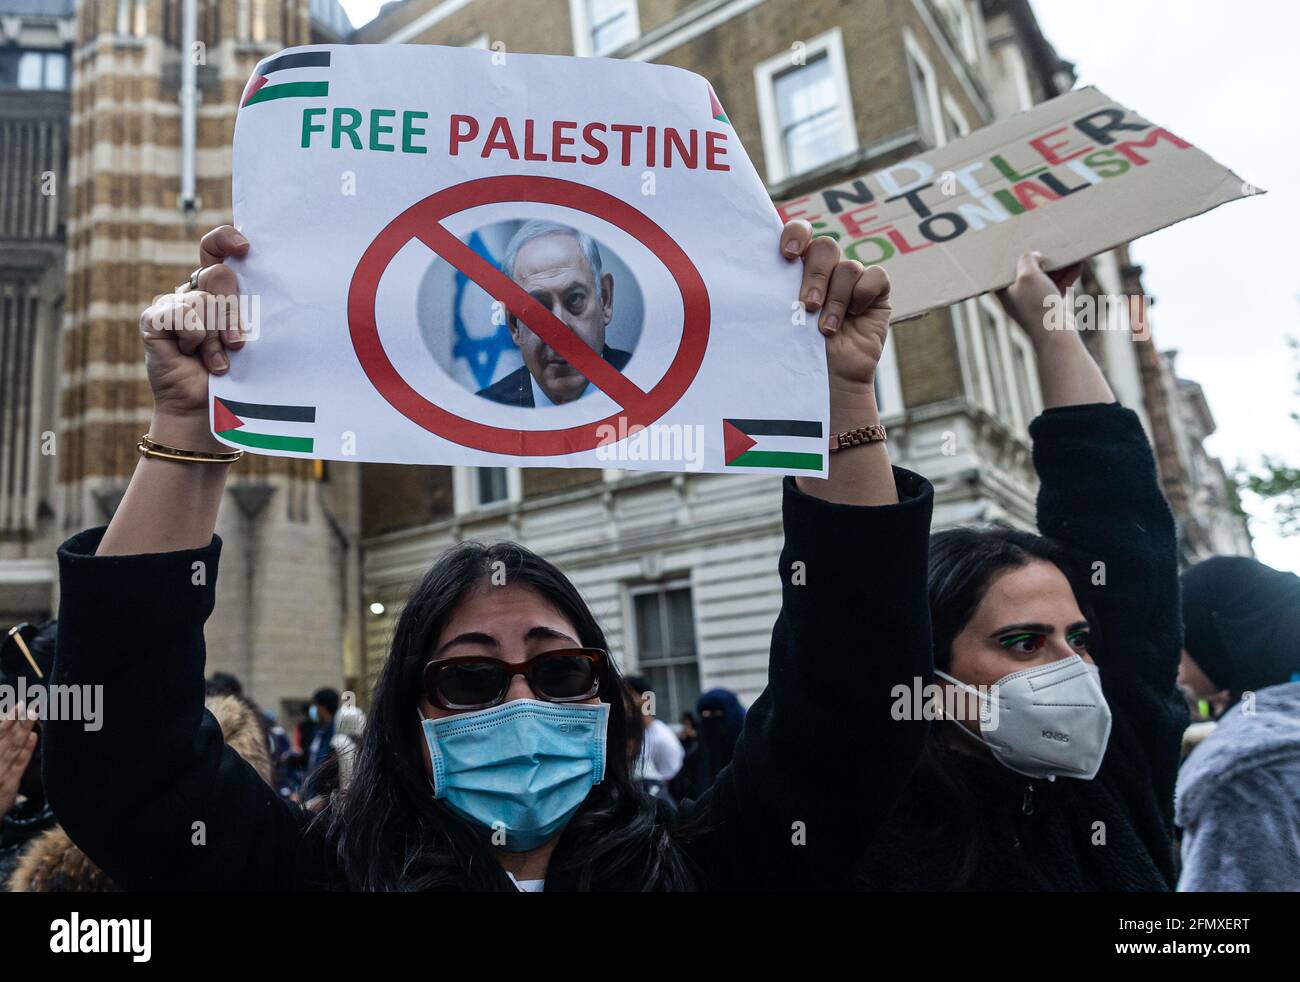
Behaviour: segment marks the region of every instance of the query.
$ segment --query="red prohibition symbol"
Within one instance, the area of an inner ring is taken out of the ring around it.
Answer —
[[[471,449],[521,456],[553,456],[595,449],[602,441],[602,428],[626,420],[623,432],[655,422],[679,401],[698,374],[707,347],[711,312],[706,285],[692,261],[659,225],[628,203],[602,191],[560,179],[512,176],[476,179],[434,193],[403,211],[379,233],[360,259],[349,287],[348,316],[351,339],[359,361],[373,387],[400,413],[433,434]],[[622,408],[604,419],[556,430],[522,430],[493,426],[455,415],[418,394],[398,373],[381,344],[375,310],[379,280],[395,256],[412,239],[418,240],[475,281]],[[603,359],[546,308],[440,224],[447,217],[477,206],[509,202],[545,203],[585,212],[620,228],[646,246],[664,265],[680,291],[685,316],[680,345],[661,381],[645,392]]]

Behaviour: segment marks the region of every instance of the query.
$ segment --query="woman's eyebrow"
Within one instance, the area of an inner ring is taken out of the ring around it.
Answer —
[[[1030,633],[1037,634],[1050,635],[1054,629],[1051,626],[1043,624],[1031,623],[1025,623],[1021,624],[1012,624],[998,629],[990,633],[989,637],[992,638],[1012,632]]]
[[[466,632],[451,639],[438,648],[433,657],[437,658],[452,647],[461,644],[476,644],[499,648],[500,644],[495,638],[487,634],[479,632]]]
[[[576,639],[565,633],[549,627],[541,626],[535,626],[528,631],[524,637],[524,641],[533,640],[564,640],[572,642],[575,646],[580,644]]]
[[[1066,629],[1066,633],[1067,635],[1078,631],[1091,630],[1091,626],[1087,620],[1082,620],[1069,625]]]

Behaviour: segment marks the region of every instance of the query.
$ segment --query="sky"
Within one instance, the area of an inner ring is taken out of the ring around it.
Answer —
[[[1141,239],[1132,248],[1133,259],[1144,267],[1144,285],[1157,302],[1152,311],[1153,337],[1161,349],[1176,349],[1178,374],[1201,383],[1219,427],[1206,446],[1229,467],[1271,454],[1300,465],[1300,428],[1288,415],[1300,410],[1296,378],[1299,367],[1285,339],[1300,336],[1300,136],[1295,126],[1295,102],[1300,93],[1293,40],[1300,35],[1300,5],[1289,0],[1088,0],[1032,0],[1041,26],[1060,54],[1075,63],[1081,84],[1092,84],[1135,111],[1185,138],[1269,194],[1236,202]],[[1300,537],[1282,538],[1264,517],[1252,519],[1257,557],[1273,566],[1300,572]],[[1268,510],[1247,502],[1249,511],[1263,517]]]
[[[1044,32],[1062,56],[1075,63],[1080,84],[1092,84],[1147,118],[1185,138],[1269,194],[1236,202],[1141,239],[1132,248],[1133,259],[1145,268],[1144,285],[1156,302],[1151,315],[1154,339],[1162,349],[1176,349],[1178,374],[1202,384],[1219,428],[1206,445],[1230,469],[1269,454],[1300,464],[1300,427],[1288,415],[1300,410],[1296,376],[1300,368],[1285,339],[1300,336],[1300,134],[1293,122],[1300,85],[1293,39],[1300,37],[1300,2],[1281,0],[1031,0]],[[1265,505],[1247,500],[1258,558],[1276,567],[1300,572],[1300,537],[1280,538]],[[372,19],[384,0],[341,0],[356,26]]]
[[[358,27],[371,20],[375,16],[385,0],[339,0],[348,14],[354,26]]]

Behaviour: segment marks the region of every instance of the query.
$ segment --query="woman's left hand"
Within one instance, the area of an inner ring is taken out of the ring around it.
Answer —
[[[791,260],[802,257],[804,268],[800,297],[807,312],[819,312],[818,328],[826,338],[827,360],[833,401],[837,392],[874,391],[875,373],[883,350],[891,315],[889,277],[880,266],[864,267],[862,263],[843,258],[838,242],[826,236],[815,237],[808,221],[796,220],[786,224],[781,235],[781,253]]]
[[[806,310],[819,316],[818,327],[826,339],[830,433],[838,434],[880,423],[874,377],[881,358],[891,316],[889,277],[879,265],[866,268],[857,261],[844,259],[837,242],[829,237],[815,237],[808,222],[796,220],[784,226],[779,245],[787,260],[804,259],[800,298]],[[826,480],[799,476],[795,482],[806,493],[840,504],[865,505],[886,505],[898,502],[898,494],[885,443],[878,441],[854,448],[831,459]]]

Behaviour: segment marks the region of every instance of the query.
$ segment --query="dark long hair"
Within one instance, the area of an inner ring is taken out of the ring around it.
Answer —
[[[971,620],[996,576],[1005,571],[1021,568],[1036,560],[1055,564],[1067,578],[1095,639],[1100,637],[1074,560],[1062,545],[1046,537],[1000,524],[947,529],[931,535],[929,548],[928,593],[936,669],[950,671],[953,642]],[[967,761],[947,749],[948,724],[933,726],[913,779],[924,783],[927,795],[943,799],[940,839],[960,841],[952,886],[957,889],[978,887],[979,862],[987,854],[979,835],[988,827],[987,817],[977,814],[977,804],[970,790],[971,773]]]
[[[493,890],[508,887],[483,831],[434,799],[423,759],[418,714],[423,669],[452,613],[469,590],[504,572],[506,582],[533,588],[576,628],[581,645],[608,649],[604,632],[571,582],[555,566],[520,545],[466,543],[445,552],[413,590],[395,628],[390,653],[380,675],[349,788],[319,816],[336,851],[344,889],[394,891],[438,889]],[[548,869],[548,877],[561,873],[583,890],[615,883],[626,889],[690,889],[694,884],[689,870],[653,800],[639,790],[630,777],[625,751],[630,721],[622,694],[622,682],[611,658],[601,679],[600,699],[609,704],[605,773],[568,824]]]

